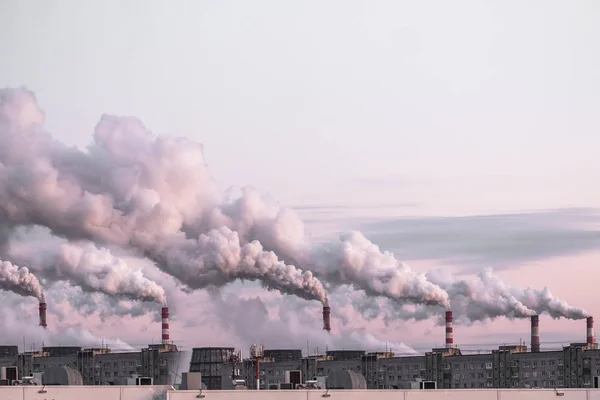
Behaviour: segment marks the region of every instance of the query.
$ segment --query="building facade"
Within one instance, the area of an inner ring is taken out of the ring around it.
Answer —
[[[301,383],[323,377],[336,371],[352,371],[363,375],[369,389],[403,389],[416,382],[423,381],[435,382],[437,388],[480,388],[592,388],[594,376],[600,376],[600,352],[595,345],[579,344],[575,343],[560,350],[552,351],[530,352],[526,346],[502,346],[490,353],[476,354],[463,354],[456,348],[435,349],[423,355],[395,357],[393,353],[367,353],[360,351],[331,351],[322,356],[298,357],[300,350],[295,351],[296,356],[278,361],[272,356],[286,352],[293,354],[288,350],[265,350],[265,355],[270,354],[270,358],[264,357],[259,364],[260,389],[269,389],[279,384],[290,383],[291,376],[300,376]],[[216,377],[213,389],[232,389],[232,364],[224,359],[218,368],[213,360],[204,367],[198,357],[193,369],[200,372],[209,368]],[[239,365],[239,374],[249,389],[256,389],[256,359],[245,359]],[[226,348],[232,352],[234,348]]]
[[[126,384],[128,379],[141,376],[153,378],[154,384],[171,385],[175,383],[177,370],[180,368],[181,354],[174,345],[152,345],[140,351],[122,352],[114,352],[106,348],[85,349],[69,346],[45,347],[40,351],[20,353],[0,357],[0,366],[18,366],[19,378],[42,372],[46,369],[53,367],[69,367],[81,372],[84,385],[113,385]]]

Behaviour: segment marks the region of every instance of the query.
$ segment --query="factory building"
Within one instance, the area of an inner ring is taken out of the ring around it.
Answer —
[[[206,347],[193,349],[189,368],[189,372],[197,372],[201,373],[202,383],[210,390],[222,389],[224,383],[229,383],[231,386],[232,376],[231,358],[235,352],[234,347]]]
[[[84,385],[127,385],[139,378],[146,384],[165,385],[174,385],[178,370],[186,368],[180,365],[182,354],[170,340],[169,325],[169,310],[165,306],[161,310],[162,323],[161,328],[162,339],[160,344],[153,344],[138,351],[114,352],[107,348],[85,348],[74,346],[56,346],[44,347],[39,351],[34,351],[19,353],[17,346],[0,346],[0,367],[17,367],[18,379],[38,375],[47,371],[49,376],[62,370],[80,375],[81,381]],[[46,319],[47,303],[39,303],[40,326],[47,327]]]
[[[353,376],[362,376],[368,389],[404,389],[420,382],[428,382],[438,388],[454,389],[491,388],[593,388],[594,378],[600,375],[600,351],[593,337],[593,319],[587,318],[587,339],[585,343],[573,343],[560,350],[544,351],[540,348],[538,315],[531,318],[532,348],[528,349],[526,345],[502,346],[488,353],[476,354],[465,354],[455,345],[451,312],[446,312],[446,346],[420,355],[396,357],[392,352],[378,352],[368,353],[358,350],[334,350],[318,356],[301,357],[301,350],[264,350],[259,360],[254,356],[241,361],[235,375],[244,380],[248,389],[256,389],[258,381],[261,389],[292,388],[310,381],[321,380],[344,371],[350,371]],[[232,389],[233,366],[227,357],[235,352],[233,348],[222,348],[223,356],[215,357],[209,362],[202,361],[201,353],[211,349],[194,349],[198,354],[193,360],[190,371],[211,371],[211,381],[214,389]],[[217,357],[222,364],[217,366]]]
[[[152,345],[140,351],[122,352],[113,352],[107,348],[83,349],[79,347],[67,346],[43,347],[41,351],[36,351],[0,356],[0,367],[17,366],[19,379],[59,367],[68,367],[79,372],[85,385],[111,385],[126,384],[127,380],[136,377],[145,377],[152,378],[154,384],[171,385],[175,382],[176,372],[180,366],[179,363],[181,354],[174,345]]]
[[[369,353],[333,351],[321,356],[304,357],[300,359],[279,361],[265,356],[259,364],[260,389],[268,389],[281,384],[300,384],[342,371],[350,371],[363,376],[369,389],[405,389],[408,383],[422,381],[435,382],[437,388],[569,388],[591,388],[595,376],[600,376],[600,350],[585,344],[573,343],[562,350],[531,352],[524,345],[502,346],[490,353],[480,354],[463,354],[436,349],[423,355],[395,357],[391,352]],[[204,362],[197,359],[194,367],[190,366],[190,371],[210,371],[210,377],[202,377],[203,383],[214,389],[233,389],[232,378],[232,365],[224,359],[220,365],[216,362]],[[248,389],[256,389],[256,360],[249,358],[240,362],[239,378],[245,380]],[[265,350],[266,354],[280,350]]]

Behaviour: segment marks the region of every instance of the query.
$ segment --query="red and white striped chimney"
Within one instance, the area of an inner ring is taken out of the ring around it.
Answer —
[[[169,340],[170,340],[169,329],[169,312],[168,307],[163,307],[162,310],[162,344],[168,344]]]
[[[536,352],[534,353],[540,352],[540,347],[539,324],[539,317],[538,315],[535,315],[531,316],[531,352]]]
[[[452,348],[454,344],[453,339],[453,316],[452,311],[446,311],[445,320],[446,318],[446,348]]]
[[[593,317],[589,316],[591,317],[587,317],[587,344],[593,344],[594,342],[594,331],[593,333],[594,326],[594,322]]]
[[[39,305],[39,325],[43,327],[43,328],[47,328],[47,304],[44,302],[40,302]]]

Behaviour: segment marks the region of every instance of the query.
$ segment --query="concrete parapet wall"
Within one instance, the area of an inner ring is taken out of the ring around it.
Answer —
[[[406,390],[332,390],[328,392],[330,400],[340,399],[347,400],[434,400],[442,398],[446,400],[463,400],[469,398],[479,400],[536,400],[555,399],[558,393],[563,400],[600,400],[600,389],[560,389],[556,392],[552,389],[507,389],[503,390],[493,389],[453,389],[451,390]],[[32,386],[24,387],[0,387],[0,400],[165,400],[196,400],[200,391],[173,391],[167,386],[138,387],[132,386],[85,386],[81,387],[71,386]],[[273,390],[257,391],[210,391],[206,390],[202,392],[203,400],[322,400],[326,390],[289,390],[277,391]],[[42,388],[45,393],[39,393]]]

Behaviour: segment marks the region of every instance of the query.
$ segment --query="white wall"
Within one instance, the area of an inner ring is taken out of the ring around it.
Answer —
[[[118,386],[96,387],[90,386],[86,387],[48,386],[44,388],[47,393],[39,393],[41,386],[28,387],[0,387],[0,400],[197,400],[198,391],[168,391],[168,387],[163,386],[143,387],[123,387]],[[442,398],[446,400],[463,400],[469,397],[479,400],[548,400],[557,398],[554,390],[531,389],[527,390],[512,390],[476,389],[466,390],[455,389],[451,390],[427,391],[414,390],[410,391],[390,390],[347,390],[329,391],[329,400],[436,400]],[[300,390],[286,391],[203,391],[204,400],[322,400],[325,390],[300,391]],[[558,392],[564,394],[560,399],[567,400],[600,400],[600,390],[596,389],[587,390],[581,389],[565,389]]]

